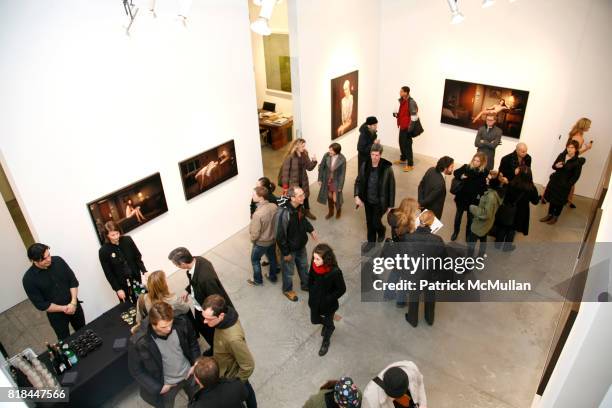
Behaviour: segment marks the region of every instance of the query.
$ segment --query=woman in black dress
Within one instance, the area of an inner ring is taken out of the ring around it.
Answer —
[[[455,194],[456,212],[454,223],[454,231],[451,237],[451,241],[455,241],[459,233],[461,226],[463,212],[467,212],[466,241],[470,230],[473,217],[469,210],[469,205],[478,205],[480,196],[486,191],[487,187],[486,179],[488,174],[486,169],[487,159],[485,154],[478,152],[473,157],[469,165],[466,164],[454,171],[453,175],[457,179],[461,180],[461,189]]]
[[[323,357],[327,352],[329,348],[331,335],[335,329],[334,322],[334,316],[339,307],[338,299],[345,293],[346,288],[342,273],[339,267],[334,253],[330,246],[326,244],[318,244],[313,251],[312,260],[308,278],[309,296],[308,304],[311,311],[311,320],[312,324],[322,324],[323,326],[321,334],[323,338],[322,344],[318,354]]]
[[[568,197],[572,188],[580,176],[582,167],[586,159],[579,157],[579,143],[575,140],[569,140],[566,145],[566,149],[557,157],[552,167],[555,172],[551,174],[549,181],[544,194],[544,199],[550,203],[547,216],[539,220],[551,225],[556,223],[564,205],[568,202]]]

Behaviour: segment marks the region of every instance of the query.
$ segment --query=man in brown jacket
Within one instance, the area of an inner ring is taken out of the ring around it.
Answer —
[[[275,253],[275,216],[277,209],[276,204],[271,203],[266,200],[269,191],[264,187],[258,186],[255,187],[252,199],[256,206],[256,210],[253,215],[249,226],[250,238],[253,245],[251,256],[251,260],[253,268],[253,278],[246,281],[251,285],[256,286],[263,285],[261,265],[260,259],[265,254],[270,263],[270,271],[266,278],[272,282],[276,282],[277,265]]]
[[[248,380],[255,368],[255,362],[246,342],[244,331],[238,318],[238,314],[233,307],[227,305],[223,297],[216,295],[211,295],[206,298],[202,306],[204,323],[210,327],[215,327],[213,355],[219,366],[219,377],[230,379],[237,378],[245,384],[248,394],[246,402],[247,408],[256,408],[257,404],[254,390]]]

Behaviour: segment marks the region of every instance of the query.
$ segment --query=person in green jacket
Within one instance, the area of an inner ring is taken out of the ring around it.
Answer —
[[[303,408],[361,408],[362,394],[358,388],[350,377],[343,377],[338,380],[330,380],[322,385],[318,393],[311,396],[304,405]]]
[[[468,235],[468,256],[473,258],[475,250],[476,240],[480,241],[478,257],[484,256],[486,249],[487,234],[494,224],[496,213],[502,202],[501,187],[501,183],[499,179],[497,171],[491,171],[487,177],[488,190],[481,197],[478,206],[474,205],[470,205],[469,210],[474,218],[471,225],[471,229]]]

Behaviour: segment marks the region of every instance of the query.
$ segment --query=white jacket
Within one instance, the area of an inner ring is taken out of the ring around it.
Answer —
[[[382,370],[377,376],[383,380],[384,372],[393,367],[398,367],[405,371],[409,380],[409,389],[415,403],[421,408],[427,408],[427,402],[423,379],[423,377],[418,368],[412,361],[400,361],[391,364]],[[387,396],[382,388],[371,380],[364,389],[362,407],[365,408],[394,408],[393,399]]]

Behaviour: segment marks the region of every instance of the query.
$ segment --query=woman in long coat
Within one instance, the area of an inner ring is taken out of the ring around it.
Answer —
[[[455,195],[456,211],[454,222],[454,231],[451,237],[451,241],[455,241],[459,233],[463,216],[463,212],[467,212],[466,237],[466,242],[469,234],[473,217],[469,210],[469,205],[477,205],[479,202],[479,198],[483,195],[487,188],[486,180],[488,173],[486,169],[487,163],[487,159],[484,153],[478,152],[473,157],[469,165],[466,164],[454,171],[453,175],[457,179],[461,180],[462,186],[459,192]]]
[[[318,198],[318,203],[324,204],[327,199],[328,209],[328,213],[325,218],[328,219],[334,215],[334,208],[336,211],[336,218],[341,218],[341,209],[343,202],[343,197],[342,192],[344,184],[346,171],[346,160],[345,156],[341,154],[341,145],[337,143],[332,143],[329,147],[329,151],[324,155],[319,165],[318,180],[320,187]]]
[[[311,159],[306,149],[306,141],[301,138],[297,138],[290,145],[288,152],[283,161],[279,174],[279,185],[282,186],[284,194],[291,186],[299,186],[304,191],[306,198],[304,202],[305,216],[314,220],[317,218],[310,212],[309,199],[309,183],[307,171],[311,171],[317,166],[317,161],[315,155]]]
[[[568,201],[568,197],[572,188],[580,176],[582,167],[585,161],[584,158],[579,158],[579,143],[575,140],[569,140],[566,145],[566,150],[559,154],[552,167],[555,171],[551,175],[543,198],[550,203],[549,208],[548,215],[539,221],[550,224],[555,224],[564,206]]]

